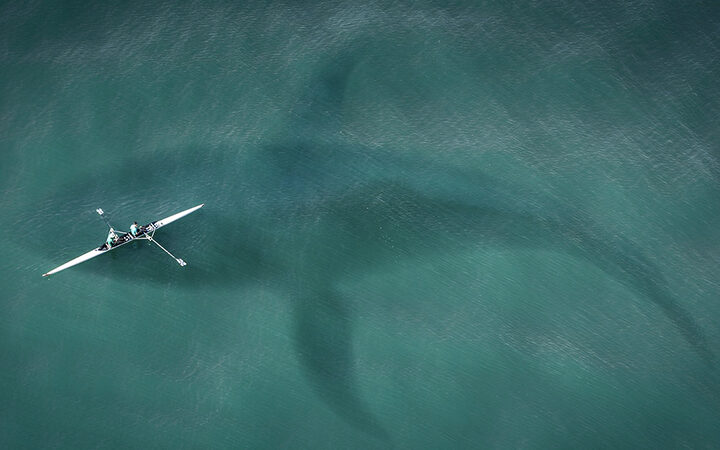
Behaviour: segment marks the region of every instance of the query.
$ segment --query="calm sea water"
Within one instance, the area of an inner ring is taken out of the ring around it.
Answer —
[[[104,2],[5,2],[0,8],[0,364],[0,446],[4,448],[589,448],[707,448],[720,446],[720,203],[720,88],[720,9],[712,2],[485,2],[254,2],[163,2],[110,5]],[[149,243],[135,243],[45,280],[40,274],[102,243],[107,231],[93,209],[103,207],[117,228],[154,220],[204,202],[204,209],[158,232],[157,240],[189,264],[183,269]]]

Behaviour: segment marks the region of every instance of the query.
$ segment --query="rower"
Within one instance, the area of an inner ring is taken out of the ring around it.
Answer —
[[[113,228],[110,228],[106,243],[108,249],[112,247],[112,245],[116,242],[117,238],[117,236]]]
[[[137,237],[139,230],[139,228],[137,222],[135,221],[130,227],[130,231],[133,237]]]

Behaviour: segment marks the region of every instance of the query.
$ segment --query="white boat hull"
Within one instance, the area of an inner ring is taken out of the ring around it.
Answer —
[[[183,217],[203,207],[204,203],[194,207],[178,213],[163,219],[153,222],[152,224],[156,230]]]
[[[83,262],[100,255],[108,251],[109,250],[100,250],[96,248],[56,268],[42,275],[44,276],[48,276]]]

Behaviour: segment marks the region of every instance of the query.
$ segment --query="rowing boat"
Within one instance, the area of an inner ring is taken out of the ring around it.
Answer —
[[[154,243],[171,256],[182,266],[187,265],[182,259],[176,258],[153,238],[156,230],[177,220],[201,208],[204,204],[193,207],[165,218],[150,223],[140,228],[137,236],[134,236],[130,233],[125,233],[119,236],[113,244],[109,246],[105,244],[67,262],[48,272],[43,274],[44,277],[48,276],[66,269],[108,252],[128,243],[140,239],[148,240]],[[97,209],[98,214],[109,224],[105,218],[102,209]]]

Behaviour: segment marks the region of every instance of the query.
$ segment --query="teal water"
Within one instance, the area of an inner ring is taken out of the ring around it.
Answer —
[[[720,438],[720,203],[720,87],[720,9],[712,2],[488,2],[254,2],[133,3],[17,2],[0,5],[0,246],[0,448],[717,448]],[[118,229],[160,218],[200,203],[206,208],[158,232],[157,240],[189,264],[184,269],[149,244],[131,244],[45,280],[40,274],[102,243],[107,231],[93,210],[102,206]]]

